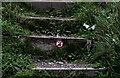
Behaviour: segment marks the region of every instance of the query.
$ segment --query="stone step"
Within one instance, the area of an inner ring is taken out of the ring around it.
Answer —
[[[32,38],[45,39],[59,39],[72,40],[80,40],[87,41],[89,39],[84,38],[74,37],[70,37],[58,36],[48,36],[44,35],[40,36],[34,35],[30,35],[32,36],[27,36],[28,38]]]
[[[52,20],[65,21],[77,21],[77,19],[75,18],[65,18],[55,17],[57,18],[49,17],[37,17],[25,16],[20,16],[20,18],[25,19],[40,20]]]
[[[89,64],[84,62],[83,64],[83,62],[75,64],[71,63],[68,63],[60,61],[56,61],[54,60],[53,62],[43,61],[34,63],[31,65],[35,65],[35,67],[31,69],[34,70],[39,70],[37,71],[42,70],[51,71],[56,74],[64,75],[69,72],[72,71],[77,71],[79,73],[87,75],[85,76],[90,76],[90,77],[94,75],[96,72],[97,74],[102,72],[108,69],[104,67],[102,68],[92,68],[96,65],[94,64]]]
[[[103,68],[42,68],[38,67],[36,68],[31,68],[34,70],[73,70],[86,71],[102,71],[107,69]]]
[[[81,63],[74,64],[72,63],[67,63],[59,61],[54,61],[56,62],[45,62],[33,63],[34,66],[35,64],[35,68],[31,68],[34,70],[75,70],[86,71],[84,70],[89,71],[101,71],[106,70],[105,66],[104,68],[92,68],[96,65],[95,64]]]
[[[56,36],[46,36],[42,35],[44,36],[30,35],[32,36],[26,36],[25,40],[28,40],[26,41],[30,43],[35,47],[42,49],[40,50],[45,50],[46,51],[58,49],[56,46],[56,42],[59,40],[61,40],[63,43],[63,47],[67,47],[69,43],[73,42],[74,43],[77,45],[81,45],[80,46],[85,48],[84,44],[85,45],[87,45],[87,49],[89,50],[92,44],[92,40],[91,40],[84,38],[74,37],[70,37]]]
[[[71,7],[74,5],[74,2],[68,2],[70,1],[66,2],[60,1],[62,2],[58,1],[54,2],[56,1],[50,2],[46,0],[45,2],[45,0],[42,2],[42,0],[41,1],[41,2],[31,2],[31,4],[37,8],[46,9],[53,9],[58,10]],[[34,1],[35,0],[33,0],[33,1]]]

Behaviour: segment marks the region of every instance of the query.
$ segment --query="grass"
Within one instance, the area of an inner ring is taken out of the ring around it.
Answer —
[[[96,74],[94,74],[93,78],[108,78],[119,78],[120,76],[119,74],[120,72],[118,69],[120,65],[119,63],[119,59],[120,53],[119,54],[120,48],[120,41],[119,43],[120,38],[119,33],[120,35],[120,29],[119,24],[120,26],[119,20],[118,13],[119,8],[118,3],[107,3],[107,7],[106,8],[102,8],[101,3],[76,3],[72,8],[60,10],[54,11],[56,10],[45,10],[33,8],[29,3],[12,3],[6,2],[8,3],[3,3],[2,10],[2,17],[3,39],[3,57],[3,66],[2,64],[3,72],[3,78],[9,77],[10,78],[17,77],[15,78],[22,77],[44,77],[51,76],[58,77],[74,77],[78,76],[87,78],[87,76],[76,71],[70,72],[66,76],[66,74],[63,76],[61,73],[61,76],[57,74],[53,75],[53,71],[32,71],[31,72],[30,67],[31,60],[35,57],[36,59],[37,55],[41,58],[48,58],[48,59],[52,57],[56,59],[61,60],[61,58],[65,53],[65,58],[71,61],[75,60],[79,58],[86,60],[90,62],[98,64],[98,68],[100,65],[100,67],[104,66],[108,68],[108,70],[104,72]],[[68,43],[69,47],[54,51],[48,52],[44,52],[39,49],[32,47],[28,44],[26,44],[26,42],[20,40],[20,37],[26,35],[35,34],[56,35],[58,30],[59,30],[60,35],[67,36],[72,36],[88,38],[94,38],[98,40],[98,41],[94,43],[96,44],[93,49],[89,52],[83,53],[84,49],[84,48],[77,49],[80,48],[76,44],[72,43]],[[48,16],[52,16],[56,17],[60,15],[64,17],[70,17],[70,16],[74,17],[78,19],[78,21],[74,22],[68,22],[44,21],[40,21],[22,20],[17,17],[20,15],[28,15],[35,16],[33,15]],[[96,24],[96,29],[93,31],[86,30],[83,26],[84,22],[91,26],[95,24]],[[37,54],[32,54],[29,52],[34,52]],[[74,46],[76,47],[71,47]],[[57,54],[59,53],[60,55]],[[81,55],[78,54],[80,53]],[[60,72],[55,72],[58,73]]]

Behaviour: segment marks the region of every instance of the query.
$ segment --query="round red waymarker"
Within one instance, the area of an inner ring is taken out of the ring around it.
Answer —
[[[64,41],[58,40],[57,40],[55,45],[57,46],[55,47],[62,48],[64,43],[62,42]]]

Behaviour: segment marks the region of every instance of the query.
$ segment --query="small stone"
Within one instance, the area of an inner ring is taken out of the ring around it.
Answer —
[[[50,64],[52,63],[47,63]]]
[[[59,64],[65,64],[62,62],[55,62]]]
[[[73,64],[73,66],[76,66],[76,64]]]
[[[52,18],[54,16],[49,16]]]
[[[55,64],[53,62],[49,62],[48,64]]]
[[[42,65],[44,65],[43,62]]]
[[[52,61],[55,62],[56,62],[56,60]]]
[[[70,66],[74,64],[68,64]]]
[[[55,66],[57,65],[52,65]]]

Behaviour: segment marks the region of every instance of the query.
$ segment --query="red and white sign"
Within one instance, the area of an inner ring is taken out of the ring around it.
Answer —
[[[62,48],[64,43],[62,42],[64,41],[58,40],[56,42],[56,47],[61,48]]]

